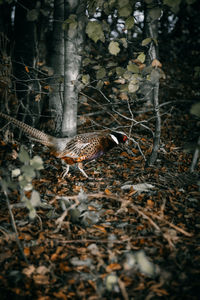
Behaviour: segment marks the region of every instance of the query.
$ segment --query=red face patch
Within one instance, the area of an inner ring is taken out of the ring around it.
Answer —
[[[128,137],[124,135],[123,137],[123,141],[126,142],[127,138]]]

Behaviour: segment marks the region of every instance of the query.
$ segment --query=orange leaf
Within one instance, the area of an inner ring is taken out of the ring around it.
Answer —
[[[67,265],[67,263],[61,263],[59,264],[59,268],[61,271],[70,272],[71,272],[72,268]],[[73,278],[72,280],[74,280]],[[73,285],[73,282],[72,283]]]
[[[148,206],[153,207],[154,205],[154,200],[153,202],[150,198],[148,201],[147,199],[147,204]]]
[[[28,74],[29,72],[28,66],[25,66],[25,69]]]
[[[140,70],[142,70],[147,66],[145,64],[141,64],[139,67]]]
[[[47,86],[42,87],[47,90],[51,88],[50,87],[49,85],[45,85]]]
[[[139,152],[138,149],[133,148],[131,149],[134,154],[137,154]]]
[[[113,193],[108,189],[106,188],[104,191],[106,195],[111,195]]]
[[[54,292],[53,294],[56,299],[61,299],[66,300],[64,299],[69,299],[68,296],[61,291],[57,291],[59,292]]]
[[[24,251],[25,256],[29,256],[30,254],[30,248],[26,247],[25,246]]]
[[[159,60],[155,59],[152,61],[152,67],[157,67],[155,68],[160,67],[161,69],[162,65]]]
[[[141,138],[141,142],[142,141],[146,142],[147,140],[145,138]]]
[[[50,261],[55,261],[56,260],[58,256],[57,253],[54,253],[52,254],[50,259],[52,260]]]
[[[106,229],[102,226],[98,225],[94,225],[93,227],[94,227],[105,233],[107,233]]]
[[[113,263],[111,264],[106,267],[106,271],[109,272],[111,272],[115,270],[120,270],[121,269],[121,265],[117,263]]]

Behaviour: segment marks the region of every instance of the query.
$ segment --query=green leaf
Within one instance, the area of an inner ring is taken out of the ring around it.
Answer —
[[[30,160],[29,154],[28,153],[25,149],[23,145],[20,147],[20,151],[18,156],[20,161],[23,163],[28,163]]]
[[[31,191],[33,187],[31,183],[30,182],[32,181],[32,177],[28,183],[27,178],[25,178],[25,177],[21,175],[18,177],[20,188],[26,191]]]
[[[27,15],[28,16],[26,16],[28,21],[33,22],[37,20],[39,15],[39,10],[37,9],[31,9],[33,10],[28,10]]]
[[[31,196],[30,201],[33,207],[37,207],[41,205],[40,196],[39,192],[38,192],[35,190],[33,190]]]
[[[132,12],[132,8],[131,8],[130,4],[126,4],[128,5],[122,7],[118,9],[118,13],[120,17],[129,17],[130,16]]]
[[[119,64],[118,63],[111,61],[109,61],[106,66],[106,68],[110,68],[115,67]]]
[[[142,53],[136,58],[142,63],[144,63],[146,57],[144,53]]]
[[[152,20],[154,21],[160,18],[162,12],[160,8],[158,7],[156,7],[152,9],[149,11],[149,14]]]
[[[131,16],[127,19],[126,18],[125,25],[126,29],[128,30],[132,28],[133,28],[134,24],[134,18],[135,17]]]
[[[142,46],[145,46],[149,44],[152,40],[151,38],[147,38],[142,41]]]
[[[108,46],[109,51],[112,55],[116,55],[120,52],[119,43],[117,42],[112,41],[111,43],[110,41],[109,48]]]
[[[82,65],[82,66],[86,66],[90,64],[91,63],[92,63],[91,59],[87,58],[85,58],[84,60],[83,58]]]
[[[96,76],[97,80],[104,78],[106,76],[106,72],[105,68],[103,68],[99,69],[96,73]]]
[[[122,76],[125,72],[125,69],[121,67],[116,67],[116,72],[118,76]]]
[[[12,171],[12,177],[17,177],[21,174],[21,170],[18,168],[13,170]]]
[[[179,6],[181,2],[181,0],[163,0],[163,4],[169,6],[172,12],[177,13],[179,10]]]
[[[193,104],[190,110],[190,113],[199,117],[200,117],[200,102],[197,102],[199,103],[195,103],[194,106]]]
[[[99,90],[101,90],[104,84],[102,80],[99,80],[97,83],[96,88]]]
[[[127,48],[128,46],[127,39],[123,38],[120,39],[120,40],[124,48]]]
[[[36,211],[35,208],[32,208],[29,212],[29,218],[32,220],[34,220],[37,214],[36,215]]]
[[[196,66],[195,68],[194,66],[194,78],[200,78],[200,66]]]
[[[26,179],[27,177],[29,182],[30,181],[34,178],[36,174],[35,175],[34,167],[29,165],[23,165],[21,169],[23,173],[23,175]]]
[[[30,165],[36,170],[40,170],[44,169],[43,162],[42,158],[39,156],[34,156],[33,159],[30,160]]]
[[[129,0],[118,0],[118,4],[117,2],[118,6],[118,8],[121,8],[129,4]]]
[[[139,67],[137,65],[130,63],[129,63],[127,67],[127,70],[133,73],[139,73]]]
[[[128,92],[128,84],[125,84],[120,86],[120,91],[123,92]]]
[[[90,78],[89,74],[86,74],[82,75],[82,81],[85,85],[89,84],[90,80]]]
[[[87,24],[86,31],[87,35],[88,33],[89,38],[91,38],[95,43],[99,40],[101,40],[103,43],[105,40],[104,34],[102,29],[102,25],[96,21],[92,22],[90,22]]]
[[[71,14],[68,19],[67,19],[64,21],[62,26],[63,30],[67,31],[69,30],[74,31],[77,27],[78,24],[76,15],[72,14]]]
[[[130,78],[132,77],[132,73],[133,72],[126,70],[123,75],[123,78],[127,79],[125,80],[130,80]]]
[[[128,85],[128,90],[130,93],[134,93],[139,89],[139,85],[135,82],[135,80],[131,81],[130,82]]]
[[[106,289],[110,292],[114,292],[116,290],[116,286],[118,286],[119,279],[118,278],[116,275],[111,273],[111,274],[108,275],[105,280]]]

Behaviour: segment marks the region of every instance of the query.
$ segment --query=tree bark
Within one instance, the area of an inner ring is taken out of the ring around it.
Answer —
[[[156,120],[155,129],[153,140],[153,147],[152,152],[148,161],[146,165],[152,165],[155,163],[160,144],[161,126],[161,121],[159,103],[159,77],[160,77],[159,73],[158,66],[154,66],[151,73],[151,79],[147,89],[148,90],[147,95],[147,100],[153,104],[155,117]],[[158,47],[156,43],[158,35],[158,19],[152,16],[152,9],[159,8],[157,0],[153,0],[151,4],[146,4],[145,15],[145,29],[146,37],[150,37],[152,40],[148,52],[147,58],[147,62],[149,65],[158,58]]]
[[[73,27],[73,31],[69,26],[68,30],[65,30],[64,37],[64,60],[65,58],[64,67],[64,108],[63,112],[62,133],[63,136],[68,136],[70,137],[75,135],[77,131],[77,116],[78,96],[78,92],[77,84],[79,77],[80,73],[81,61],[82,60],[81,53],[84,44],[85,22],[85,0],[65,0],[64,4],[65,8],[65,20],[69,18],[69,15],[74,15],[77,23],[77,27]]]
[[[50,81],[52,91],[50,95],[49,102],[49,106],[52,118],[55,122],[55,126],[54,130],[56,135],[61,132],[62,120],[63,109],[63,105],[64,75],[64,34],[62,26],[64,19],[64,4],[63,0],[54,0],[54,16],[53,33],[51,45],[52,54],[51,56],[50,63],[53,70],[53,77]]]

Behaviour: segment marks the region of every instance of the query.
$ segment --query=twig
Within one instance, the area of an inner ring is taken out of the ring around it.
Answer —
[[[114,114],[111,114],[108,110],[103,107],[103,105],[101,105],[95,100],[91,97],[82,92],[79,92],[80,94],[86,97],[95,103],[100,107],[101,107],[103,111],[104,111],[109,115],[119,124],[121,123],[116,119],[116,117],[112,115]]]
[[[122,295],[124,299],[125,300],[129,300],[129,297],[127,292],[126,289],[124,282],[119,278],[118,279],[118,283],[121,290]]]
[[[199,152],[200,144],[200,136],[199,136],[195,150],[193,156],[192,162],[190,167],[190,171],[191,173],[195,171],[194,170],[197,164],[199,158],[199,154],[200,150]]]
[[[55,223],[57,224],[55,225],[58,225],[54,232],[56,233],[59,232],[60,229],[66,216],[68,215],[69,211],[70,210],[75,208],[75,207],[80,203],[76,201],[76,203],[72,205],[63,212],[61,216],[57,219]],[[65,197],[67,198],[69,199],[69,197]],[[62,198],[63,200],[64,198],[64,197]],[[78,197],[77,195],[76,198]]]
[[[191,237],[194,235],[177,226],[170,222],[165,219],[163,219],[163,217],[153,214],[151,214],[153,217],[159,220],[163,221],[171,227],[175,229],[177,231],[181,233],[186,236]]]
[[[158,231],[160,232],[161,230],[158,226],[150,217],[140,210],[133,204],[131,204],[131,208],[132,208],[140,215],[145,219],[147,219],[152,226]]]
[[[18,237],[18,233],[17,228],[15,222],[14,216],[12,212],[11,205],[10,207],[10,202],[8,197],[6,188],[2,182],[1,183],[2,187],[4,195],[5,195],[6,201],[8,208],[11,220],[11,222],[15,235],[16,242],[23,258],[26,263],[29,264],[29,262],[27,258],[24,253],[23,248]]]

